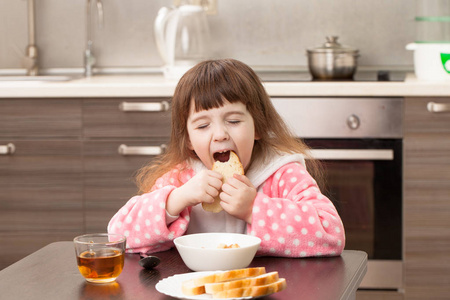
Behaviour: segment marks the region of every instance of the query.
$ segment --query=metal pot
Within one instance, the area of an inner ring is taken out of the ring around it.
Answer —
[[[359,57],[358,50],[347,46],[343,46],[337,42],[338,36],[328,36],[326,43],[319,47],[311,49],[307,49],[308,61],[309,70],[314,79],[323,80],[341,80],[352,79],[357,67],[357,58]]]

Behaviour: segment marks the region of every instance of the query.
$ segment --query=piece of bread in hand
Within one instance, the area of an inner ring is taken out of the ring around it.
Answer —
[[[234,280],[216,283],[211,283],[205,284],[205,293],[210,294],[214,294],[223,291],[237,288],[241,288],[253,286],[260,286],[269,284],[278,281],[279,277],[278,272],[274,272],[266,273],[258,276],[239,279],[234,279]]]
[[[219,272],[204,276],[202,276],[189,280],[182,282],[182,290],[183,294],[188,295],[197,295],[205,293],[205,285],[209,283],[216,283],[249,277],[259,276],[266,273],[265,267],[257,267],[253,268],[236,269],[227,271]]]
[[[232,178],[234,174],[238,174],[243,175],[244,173],[244,169],[237,155],[232,151],[230,151],[229,161],[224,162],[216,161],[213,165],[212,170],[222,174],[223,177],[222,180],[224,184],[228,178]],[[223,210],[222,206],[220,205],[220,201],[221,201],[219,196],[217,196],[212,203],[202,203],[203,210],[211,212],[217,213]]]
[[[213,298],[229,298],[252,297],[259,297],[275,293],[284,290],[287,286],[285,278],[281,278],[275,282],[264,285],[258,286],[253,286],[238,288],[230,289],[218,292],[213,294]]]

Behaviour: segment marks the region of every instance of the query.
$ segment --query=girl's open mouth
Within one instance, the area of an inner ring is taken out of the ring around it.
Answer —
[[[225,151],[223,152],[217,152],[213,154],[213,157],[215,161],[226,162],[229,160],[230,156],[230,151]]]

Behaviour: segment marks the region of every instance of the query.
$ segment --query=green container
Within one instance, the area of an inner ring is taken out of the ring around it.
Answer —
[[[416,43],[450,43],[450,16],[437,16],[435,17],[416,17]]]
[[[416,30],[416,43],[450,43],[450,0],[416,0],[416,16],[415,20]]]

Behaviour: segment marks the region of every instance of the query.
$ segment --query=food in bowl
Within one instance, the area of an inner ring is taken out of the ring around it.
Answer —
[[[194,271],[205,271],[228,270],[244,268],[250,264],[259,248],[261,242],[260,238],[251,235],[232,233],[200,233],[181,236],[175,239],[174,243],[183,261],[187,267]],[[240,247],[230,248],[217,248],[221,244],[230,245],[236,244]]]
[[[219,244],[217,248],[224,249],[236,248],[240,248],[241,247],[237,244],[231,244],[229,245],[221,243],[222,244]]]

